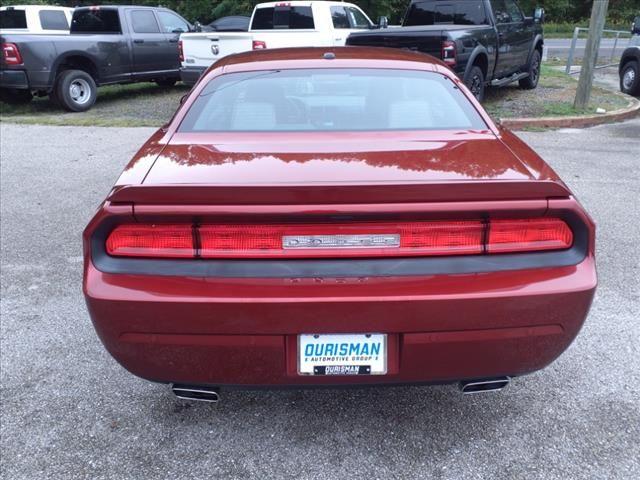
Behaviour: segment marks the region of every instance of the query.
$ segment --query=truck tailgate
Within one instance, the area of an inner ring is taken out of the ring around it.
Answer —
[[[441,54],[442,42],[445,38],[444,33],[440,27],[402,27],[400,28],[390,28],[382,31],[378,30],[370,32],[357,32],[350,35],[347,40],[347,45],[358,46],[365,46],[399,48],[418,51],[440,58]]]
[[[184,59],[183,65],[193,67],[193,66],[208,67],[216,61],[228,55],[252,50],[252,44],[253,38],[252,34],[244,32],[226,32],[224,33],[214,32],[208,33],[186,34],[181,36]]]

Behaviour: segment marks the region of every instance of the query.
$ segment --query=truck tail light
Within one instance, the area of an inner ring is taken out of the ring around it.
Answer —
[[[20,53],[17,45],[13,43],[2,43],[2,55],[5,65],[19,65],[23,64],[23,60]]]
[[[442,47],[441,56],[444,63],[451,67],[455,67],[457,62],[457,53],[456,46],[455,42],[446,40],[442,42]]]
[[[184,41],[180,40],[178,42],[178,48],[179,60],[180,62],[184,62],[185,58],[184,57],[183,42]]]
[[[266,49],[267,47],[266,42],[257,40],[253,40],[252,45],[253,50],[257,50]]]
[[[106,250],[109,255],[121,257],[210,258],[299,258],[400,257],[474,255],[569,249],[573,242],[573,234],[565,222],[556,218],[538,218],[534,219],[439,221],[393,222],[376,222],[341,224],[308,224],[196,225],[130,224],[117,226],[106,240]]]

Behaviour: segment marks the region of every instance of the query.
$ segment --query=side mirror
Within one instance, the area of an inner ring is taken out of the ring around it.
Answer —
[[[378,22],[377,27],[381,29],[385,29],[388,28],[388,18],[385,16],[381,16],[378,18]]]
[[[199,21],[195,21],[193,27],[194,32],[202,32],[202,26],[200,22]]]
[[[539,7],[535,9],[534,14],[534,21],[537,23],[544,23],[545,19],[545,11],[543,8]]]
[[[631,33],[634,35],[640,35],[640,16],[636,16],[634,20],[632,26]]]

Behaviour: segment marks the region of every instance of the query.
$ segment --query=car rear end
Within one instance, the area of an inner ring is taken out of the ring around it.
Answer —
[[[568,347],[585,321],[596,285],[593,222],[554,173],[516,138],[495,128],[482,113],[463,128],[409,129],[420,115],[411,105],[421,100],[393,99],[390,111],[374,113],[399,129],[345,131],[329,126],[332,105],[340,109],[340,118],[356,112],[370,98],[348,88],[354,84],[419,86],[419,73],[385,72],[385,83],[370,81],[381,71],[375,65],[429,70],[430,87],[478,107],[459,81],[441,67],[421,63],[340,61],[341,51],[335,50],[336,58],[318,62],[284,62],[275,70],[237,72],[239,77],[221,75],[222,66],[200,82],[167,131],[159,131],[142,149],[84,232],[85,258],[84,291],[95,328],[109,352],[132,373],[153,381],[210,386],[314,386],[422,383],[501,379],[533,372],[549,364]],[[316,131],[302,132],[303,118],[286,119],[286,129],[267,114],[266,99],[249,92],[252,82],[271,94],[281,82],[297,93],[296,100],[310,107]],[[250,112],[243,125],[259,114],[261,124],[275,122],[265,130],[213,129],[200,123],[209,113],[206,101],[219,106],[245,82],[247,86],[238,96]],[[363,70],[344,72],[326,70],[355,65]]]

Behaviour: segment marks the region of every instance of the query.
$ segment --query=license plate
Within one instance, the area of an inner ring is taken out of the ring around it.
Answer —
[[[298,336],[298,373],[302,375],[382,375],[387,373],[387,334],[304,334]]]

